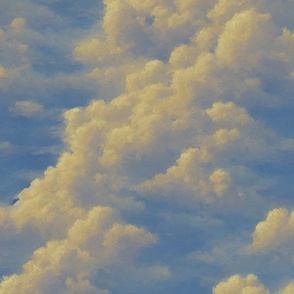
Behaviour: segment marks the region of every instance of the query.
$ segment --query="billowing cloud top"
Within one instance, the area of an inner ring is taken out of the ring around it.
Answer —
[[[0,5],[0,87],[4,130],[0,138],[0,153],[3,164],[12,168],[5,173],[2,194],[15,194],[14,205],[6,205],[8,196],[3,197],[0,213],[1,294],[56,293],[112,294],[137,293],[160,293],[289,294],[293,292],[294,238],[294,213],[292,199],[294,144],[293,132],[294,40],[293,1],[210,0],[206,1],[152,0],[148,1],[126,0],[85,1],[83,5],[73,1],[4,1]],[[30,185],[15,192],[11,187],[22,181]]]

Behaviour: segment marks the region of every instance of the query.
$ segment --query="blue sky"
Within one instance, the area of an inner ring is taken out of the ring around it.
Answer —
[[[81,1],[57,0],[1,0],[0,5],[0,169],[1,175],[0,206],[0,294],[54,293],[115,294],[146,293],[293,294],[294,240],[293,179],[294,173],[293,103],[294,83],[294,39],[293,0],[231,1],[223,0],[193,1],[164,0],[146,1],[129,0]]]

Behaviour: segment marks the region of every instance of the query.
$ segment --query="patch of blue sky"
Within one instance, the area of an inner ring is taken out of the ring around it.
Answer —
[[[1,200],[6,202],[17,194],[23,188],[28,186],[34,175],[42,176],[44,171],[48,165],[55,165],[59,153],[62,149],[62,143],[60,139],[54,135],[50,135],[50,128],[61,122],[59,120],[52,121],[44,119],[39,119],[16,117],[9,117],[6,119],[2,119],[2,130],[1,135],[2,139],[11,143],[11,151],[4,152],[0,158],[1,162],[1,169],[2,179],[5,185],[1,185]],[[24,176],[26,172],[28,175]]]
[[[47,4],[46,6],[56,14],[56,16],[62,18],[70,28],[86,29],[96,23],[98,19],[102,18],[103,14],[103,5],[102,1],[93,0],[77,1],[64,0],[62,1],[37,1],[42,2]]]
[[[75,1],[61,1],[44,3],[40,6],[40,1],[22,3],[18,1],[1,1],[1,16],[6,10],[5,17],[1,18],[2,27],[7,33],[7,39],[11,41],[15,38],[27,45],[31,51],[29,55],[30,68],[21,73],[19,78],[9,90],[1,90],[1,140],[11,142],[15,149],[12,156],[3,155],[1,161],[3,179],[7,184],[1,187],[3,193],[11,196],[29,184],[30,179],[19,179],[15,174],[18,170],[29,169],[33,171],[39,171],[56,162],[56,154],[29,154],[34,150],[55,145],[62,147],[63,143],[59,139],[48,135],[48,131],[51,127],[62,125],[61,117],[63,109],[86,105],[89,100],[93,98],[96,90],[94,84],[83,85],[82,89],[66,81],[73,77],[75,72],[82,71],[83,65],[71,60],[72,42],[76,29],[82,29],[92,24],[93,18],[97,19],[97,14],[102,5],[95,1],[86,1],[82,3]],[[9,113],[8,109],[13,106],[16,101],[36,101],[45,107],[46,112],[55,112],[53,119],[43,114],[36,120],[32,118],[24,118]],[[28,26],[33,29],[41,35],[32,34],[15,36],[11,34],[9,25],[14,17],[25,17]],[[14,53],[6,49],[0,57],[1,66],[10,67],[17,66],[23,61],[15,59]],[[25,146],[26,154],[19,150],[18,146]],[[58,81],[60,77],[64,78],[64,83]],[[63,36],[57,35],[57,31],[61,32]],[[79,12],[82,6],[83,13]],[[31,9],[35,12],[33,16]]]
[[[294,134],[292,126],[294,125],[294,119],[293,115],[294,107],[292,97],[294,89],[290,90],[288,86],[285,94],[282,88],[280,93],[276,93],[278,96],[283,95],[285,105],[268,107],[262,106],[249,107],[249,111],[253,117],[258,119],[263,122],[267,127],[275,132],[279,135],[283,137],[292,139]]]

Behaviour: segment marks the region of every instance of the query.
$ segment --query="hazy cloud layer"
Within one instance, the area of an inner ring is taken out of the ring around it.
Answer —
[[[27,188],[19,190],[13,205],[0,206],[0,239],[1,273],[0,293],[133,293],[206,293],[225,294],[274,293],[287,294],[293,292],[293,232],[294,226],[292,196],[294,142],[291,124],[293,120],[294,60],[294,22],[289,12],[294,9],[294,1],[205,1],[129,0],[85,1],[84,6],[75,1],[7,1],[0,3],[0,88],[4,130],[0,138],[1,161],[12,168],[3,193],[11,193],[8,188],[28,170],[31,175],[44,169],[43,175],[34,179]],[[18,158],[27,158],[27,162],[20,166]]]

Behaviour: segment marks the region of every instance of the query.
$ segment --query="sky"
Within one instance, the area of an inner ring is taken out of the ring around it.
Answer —
[[[0,0],[0,256],[0,294],[51,294],[130,294],[134,293],[203,294],[294,294],[294,207],[293,203],[294,159],[294,0],[288,0],[123,0]]]

